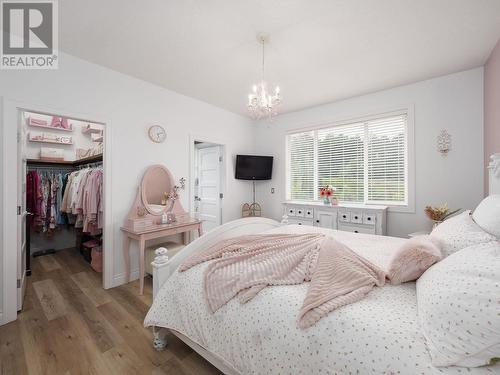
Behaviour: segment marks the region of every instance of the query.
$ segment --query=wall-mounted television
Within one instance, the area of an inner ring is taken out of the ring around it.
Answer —
[[[235,178],[245,180],[270,180],[272,176],[273,156],[241,155],[237,155],[236,159]]]

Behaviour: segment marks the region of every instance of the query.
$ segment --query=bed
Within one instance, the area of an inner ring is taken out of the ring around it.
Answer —
[[[307,283],[299,285],[267,287],[252,300],[242,305],[235,299],[213,314],[209,312],[203,298],[203,272],[209,263],[203,263],[183,273],[176,272],[177,267],[191,254],[220,240],[244,234],[265,233],[294,233],[320,231],[331,235],[374,263],[387,266],[394,251],[407,239],[351,233],[311,227],[287,225],[265,218],[246,218],[225,224],[195,241],[169,261],[160,252],[154,262],[154,304],[146,316],[145,326],[153,326],[156,348],[160,349],[167,345],[165,337],[167,329],[180,338],[225,374],[322,374],[470,374],[474,375],[500,374],[500,364],[474,368],[433,366],[417,316],[416,287],[414,281],[397,286],[389,285],[374,289],[362,300],[334,311],[310,328],[303,330],[297,329],[296,318],[307,289]],[[498,181],[490,181],[490,192],[500,192]]]

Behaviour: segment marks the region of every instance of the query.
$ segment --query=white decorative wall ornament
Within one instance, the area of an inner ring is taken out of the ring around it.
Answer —
[[[444,129],[440,131],[440,133],[437,138],[437,148],[439,152],[440,152],[442,156],[446,156],[451,149],[451,135]]]

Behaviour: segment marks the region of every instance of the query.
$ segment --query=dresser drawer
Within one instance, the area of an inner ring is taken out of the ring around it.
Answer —
[[[290,219],[289,218],[288,224],[294,225],[298,225],[313,226],[313,220],[302,219],[297,217],[294,218]]]
[[[305,208],[303,207],[296,207],[295,212],[295,216],[300,217],[304,217],[305,215]]]
[[[375,229],[375,227],[365,227],[350,225],[343,224],[339,224],[338,230],[355,233],[374,234],[376,234]]]
[[[370,225],[375,225],[376,221],[376,214],[372,214],[364,213],[363,216],[363,224]]]
[[[363,213],[358,211],[351,211],[350,214],[350,221],[351,223],[355,223],[362,224],[363,222]]]
[[[347,222],[347,223],[351,221],[351,216],[350,212],[346,211],[341,211],[340,213],[339,211],[338,218],[339,222]]]

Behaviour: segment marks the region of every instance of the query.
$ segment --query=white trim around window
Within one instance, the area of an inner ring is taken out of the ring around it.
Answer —
[[[414,108],[412,104],[397,110],[374,112],[376,114],[320,124],[289,130],[286,134],[286,189],[287,199],[307,201],[313,201],[318,199],[317,194],[321,180],[325,181],[331,175],[338,179],[344,176],[335,173],[339,166],[331,166],[332,172],[328,170],[330,166],[328,158],[329,153],[335,154],[332,159],[338,160],[355,161],[350,167],[350,175],[349,188],[338,192],[339,198],[346,197],[345,202],[353,201],[367,205],[388,205],[391,212],[415,212],[415,181]],[[392,131],[391,129],[401,129],[403,116],[406,116],[404,145],[406,149],[405,153],[398,152],[393,162],[399,163],[398,173],[402,174],[402,169],[404,164],[404,185],[400,178],[396,186],[377,188],[371,181],[376,181],[377,175],[383,174],[385,166],[380,167],[373,157],[374,153],[380,145],[369,142],[369,131],[374,128],[376,132]],[[330,138],[340,132],[344,133],[350,132],[362,138],[364,142],[344,142]],[[291,190],[292,176],[295,181],[300,178],[304,186],[301,191],[295,191],[292,197]],[[384,195],[399,194],[404,195],[404,201],[383,200]],[[394,123],[388,123],[380,120],[394,118]],[[291,141],[294,135],[299,136],[301,132],[304,136]],[[327,136],[336,144],[328,144]],[[370,176],[375,176],[370,181]]]

